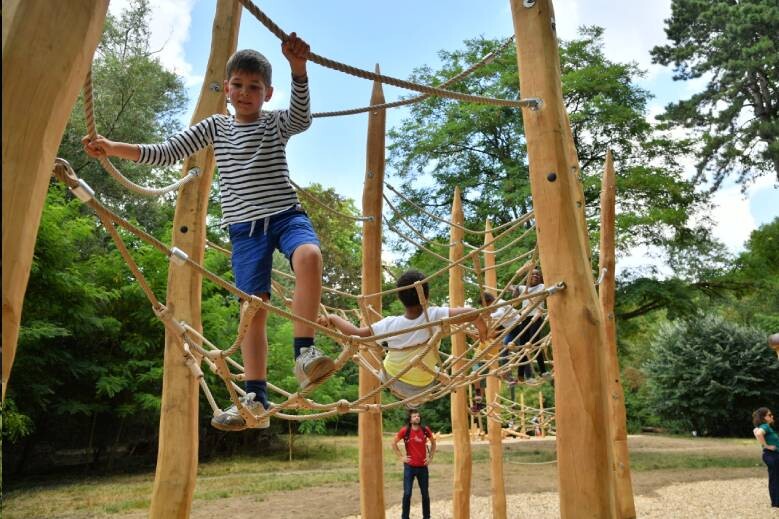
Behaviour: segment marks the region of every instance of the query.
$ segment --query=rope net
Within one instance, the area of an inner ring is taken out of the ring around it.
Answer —
[[[526,281],[536,260],[535,251],[529,251],[530,257],[497,294],[506,298],[484,308],[471,310],[458,316],[432,320],[391,333],[372,333],[366,337],[351,336],[296,315],[290,310],[291,300],[286,284],[295,276],[277,270],[273,271],[273,290],[281,296],[283,306],[277,306],[244,292],[191,259],[182,251],[168,246],[107,208],[96,198],[94,193],[63,159],[58,159],[53,172],[80,200],[93,209],[113,240],[151,304],[153,311],[169,332],[177,336],[187,365],[197,380],[215,415],[222,412],[200,366],[204,364],[220,378],[231,399],[251,428],[270,417],[297,421],[328,418],[339,414],[373,412],[401,407],[417,406],[427,401],[444,397],[456,389],[474,384],[490,375],[507,378],[509,374],[549,352],[549,337],[541,333],[547,320],[543,303],[548,296],[565,287],[560,283],[534,293],[510,294],[510,285],[518,279]],[[302,392],[290,392],[268,381],[268,387],[273,401],[270,408],[255,416],[243,404],[244,390],[239,384],[244,378],[243,366],[233,358],[239,350],[254,315],[261,310],[312,326],[321,335],[328,337],[342,348],[335,361],[336,370],[340,370],[350,361],[369,370],[379,382],[376,389],[353,400],[341,399],[334,402],[320,403],[308,397],[315,387]],[[130,233],[167,256],[172,263],[194,269],[204,277],[240,300],[240,319],[235,340],[227,346],[214,344],[200,331],[180,320],[157,298],[125,244],[118,229]],[[513,240],[517,229],[524,229],[532,215],[525,215],[507,225],[488,242],[471,250],[455,262],[447,259],[444,266],[414,285],[426,312],[430,303],[424,296],[422,285],[449,272],[451,268],[473,263],[469,271],[475,279],[471,284],[480,289],[484,286],[480,255],[485,249],[501,240]],[[429,340],[413,347],[413,357],[401,371],[390,376],[380,368],[385,350],[380,344],[392,336],[423,329],[428,330]],[[356,320],[364,325],[381,317],[367,302],[374,297],[392,294],[409,287],[388,289],[372,294],[354,294],[323,286],[326,291],[352,300],[353,308],[338,308],[321,305],[322,313],[335,313],[349,320]],[[376,395],[394,391],[394,383],[412,369],[432,370],[423,361],[432,352],[440,361],[433,371],[435,382],[418,393],[381,399],[381,403],[373,403]],[[488,328],[490,340],[480,343],[473,325],[467,320],[495,312],[505,306],[504,317],[490,321]],[[441,340],[455,333],[465,333],[468,346],[462,355],[453,355],[441,347]],[[507,321],[512,313],[522,328],[515,336],[519,337],[527,331],[533,320],[542,320],[536,331],[525,343],[505,339],[513,328]],[[210,249],[227,256],[231,252],[221,245],[207,242]],[[518,259],[528,258],[528,253],[523,253]]]

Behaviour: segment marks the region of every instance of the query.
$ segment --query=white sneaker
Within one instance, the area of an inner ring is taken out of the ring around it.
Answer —
[[[294,368],[294,373],[299,383],[301,393],[323,382],[335,372],[335,362],[331,359],[323,354],[313,346],[301,348],[300,356],[296,360]]]
[[[245,420],[241,415],[236,405],[233,405],[220,414],[212,418],[211,422],[212,426],[219,430],[228,431],[238,431],[246,429],[248,427]],[[241,403],[255,416],[266,411],[261,402],[254,400],[255,393],[249,393],[245,396],[240,398]],[[252,428],[264,429],[270,427],[270,419],[268,415],[257,420],[256,424]]]

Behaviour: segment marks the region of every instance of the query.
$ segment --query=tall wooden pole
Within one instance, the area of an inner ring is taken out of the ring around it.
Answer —
[[[606,158],[601,195],[600,271],[605,273],[599,287],[599,295],[604,317],[605,351],[607,359],[606,368],[610,394],[610,416],[611,428],[614,445],[615,494],[620,519],[631,519],[636,517],[630,469],[627,436],[626,411],[617,353],[616,324],[614,312],[615,298],[615,219],[616,187],[612,151],[608,150]]]
[[[366,169],[362,202],[364,215],[374,218],[363,223],[362,266],[362,294],[374,294],[381,291],[382,270],[381,266],[383,185],[385,169],[385,140],[386,110],[369,111],[367,142]],[[385,518],[382,431],[382,415],[380,411],[371,413],[358,414],[360,490],[361,517],[368,519]],[[360,366],[359,375],[359,394],[363,395],[375,389],[380,384],[371,372]],[[370,105],[383,104],[385,100],[381,83],[377,81],[373,83]],[[374,296],[366,300],[380,315],[382,308],[381,296]],[[366,322],[375,322],[380,318],[371,314],[363,315]],[[381,403],[381,395],[377,394],[371,403]],[[378,63],[375,70],[379,73]]]
[[[452,429],[454,437],[453,512],[453,519],[466,519],[470,517],[470,498],[472,463],[470,439],[468,428],[467,395],[465,388],[461,387],[451,393],[450,401]],[[460,265],[450,268],[449,287],[449,299],[450,307],[460,307],[464,305],[465,299],[464,292],[463,269]],[[456,261],[464,256],[463,230],[453,225],[451,229],[451,242],[456,244],[450,248],[450,261]],[[451,220],[455,225],[463,226],[464,218],[460,187],[456,186],[454,193],[451,216]],[[458,356],[464,355],[466,348],[465,334],[460,332],[451,335],[452,351],[453,355]],[[462,360],[454,364],[453,369],[458,370],[467,362]]]
[[[153,519],[187,518],[190,514],[196,478],[198,454],[198,407],[199,393],[198,382],[186,365],[182,352],[181,338],[166,331],[163,385],[157,465],[149,516]],[[207,208],[215,164],[213,151],[210,147],[185,160],[183,175],[192,167],[199,167],[201,171],[199,180],[183,185],[179,190],[174,218],[172,244],[187,253],[194,262],[202,263],[205,245]],[[213,22],[211,51],[200,96],[191,121],[194,124],[215,113],[222,113],[225,108],[225,96],[222,90],[226,62],[236,48],[241,11],[241,5],[235,0],[219,0]],[[167,304],[177,318],[201,330],[201,296],[202,276],[191,268],[170,263],[168,279]]]
[[[541,262],[547,284],[565,282],[566,289],[550,297],[548,303],[555,363],[558,472],[562,518],[616,518],[616,509],[613,488],[613,452],[608,419],[609,411],[604,373],[602,312],[594,287],[594,282],[571,185],[575,180],[565,142],[565,119],[561,88],[558,48],[552,4],[549,0],[510,0],[515,30],[522,97],[540,98],[544,104],[537,110],[523,109],[523,116],[527,142],[531,183]]]
[[[506,519],[507,513],[503,464],[502,433],[502,422],[490,414],[487,418],[487,423],[490,452],[491,491],[492,515],[493,519]],[[493,296],[497,295],[497,277],[495,251],[491,221],[487,220],[485,227],[484,269],[486,290],[490,292]],[[495,364],[491,369],[487,379],[486,395],[488,408],[492,408],[495,405],[500,388],[500,382],[494,371],[499,367]],[[500,342],[485,357],[485,361],[495,358],[495,348],[500,347]]]
[[[4,401],[16,350],[23,303],[29,277],[38,228],[57,151],[69,117],[91,63],[94,52],[100,38],[109,0],[74,0],[66,2],[50,2],[22,0],[3,0],[2,11],[2,276],[2,397]]]

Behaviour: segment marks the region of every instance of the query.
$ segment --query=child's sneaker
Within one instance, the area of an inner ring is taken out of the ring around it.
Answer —
[[[246,429],[247,425],[244,419],[241,415],[236,405],[233,405],[220,414],[212,418],[211,422],[212,426],[219,430],[228,431],[238,431]],[[245,396],[240,398],[241,403],[253,414],[257,415],[264,412],[265,410],[261,402],[254,400],[255,393],[249,393]],[[264,429],[270,427],[270,420],[269,415],[257,420],[257,424],[252,428]]]
[[[331,359],[323,354],[313,346],[301,348],[301,352],[296,360],[294,368],[294,373],[299,383],[301,392],[305,391],[311,387],[319,384],[323,382],[333,374],[335,370],[335,362]]]

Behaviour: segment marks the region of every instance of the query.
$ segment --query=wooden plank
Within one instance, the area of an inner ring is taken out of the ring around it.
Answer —
[[[505,519],[507,515],[503,462],[502,435],[502,421],[488,415],[487,424],[489,442],[490,458],[491,493],[492,515],[493,519]],[[495,246],[493,242],[492,224],[489,219],[485,222],[484,253],[484,265],[486,290],[490,292],[493,296],[497,296],[497,278]],[[491,369],[486,382],[486,396],[487,406],[491,407],[495,405],[500,388],[500,382],[494,371],[499,367],[496,363]],[[502,346],[500,341],[485,357],[486,361],[494,358],[496,349]]]
[[[101,36],[108,4],[108,0],[74,0],[63,2],[4,0],[2,8],[2,54],[3,58],[2,129],[2,283],[3,296],[2,331],[2,397],[4,401],[16,350],[24,296],[26,291],[39,224],[57,151],[69,117],[91,63],[94,52]]]
[[[526,133],[531,183],[541,263],[547,285],[564,281],[566,289],[548,299],[555,364],[558,472],[562,518],[609,518],[617,516],[613,488],[613,452],[609,429],[607,393],[604,373],[602,311],[595,292],[593,277],[573,195],[576,190],[566,147],[557,37],[555,33],[553,8],[550,0],[510,0],[515,30],[522,97],[540,97],[543,103],[539,110],[523,109],[523,121]]]
[[[451,393],[450,405],[451,409],[452,430],[454,435],[453,510],[453,519],[466,519],[470,517],[470,497],[472,466],[472,457],[468,425],[467,392],[464,387],[460,387]],[[449,288],[449,301],[450,307],[461,307],[465,304],[463,273],[463,268],[459,264],[450,269]],[[456,244],[450,248],[450,261],[456,261],[464,256],[463,230],[453,225],[451,229],[451,242]],[[454,193],[451,216],[451,220],[455,225],[464,226],[464,217],[460,187],[456,186]],[[466,350],[465,336],[462,331],[451,335],[452,353],[456,356],[462,356]],[[462,360],[454,364],[453,369],[457,370],[462,368],[466,361]]]
[[[363,222],[362,263],[362,294],[374,294],[381,291],[382,273],[381,259],[382,245],[382,229],[383,187],[385,168],[385,144],[386,110],[374,110],[369,113],[367,137],[366,166],[362,203],[364,216],[373,216],[373,221]],[[360,489],[360,502],[361,516],[367,518],[385,518],[383,467],[382,413],[378,411],[358,414]],[[359,369],[359,394],[363,395],[373,391],[380,383],[373,374],[363,366]],[[370,105],[381,104],[385,102],[382,86],[380,82],[374,82],[370,101]],[[366,299],[366,303],[374,308],[380,316],[382,309],[381,296],[374,296]],[[380,319],[378,315],[368,314],[363,317],[368,322],[373,323]],[[369,403],[381,404],[380,392]],[[381,369],[377,362],[374,368]],[[379,65],[375,69],[379,74]]]
[[[157,465],[149,515],[153,519],[187,518],[190,514],[196,478],[198,454],[198,409],[199,393],[198,382],[184,362],[180,337],[173,335],[166,330],[163,385]],[[172,245],[186,252],[193,261],[202,263],[205,247],[207,210],[215,163],[212,149],[208,148],[185,160],[182,175],[195,166],[201,169],[199,180],[183,185],[179,190],[174,218]],[[235,52],[242,6],[235,0],[218,0],[212,30],[211,50],[200,96],[191,121],[194,124],[215,113],[223,113],[225,109],[225,95],[222,89],[227,59]],[[202,276],[192,268],[170,264],[168,279],[167,305],[177,319],[185,321],[198,330],[202,330],[201,313]]]
[[[601,193],[600,240],[599,268],[601,272],[605,271],[598,291],[604,317],[604,331],[605,339],[604,348],[607,360],[606,367],[609,392],[611,432],[614,444],[615,494],[619,517],[623,519],[631,519],[636,517],[631,477],[627,439],[626,413],[623,388],[621,381],[617,350],[616,324],[614,311],[615,299],[615,223],[616,183],[612,152],[607,150]]]

